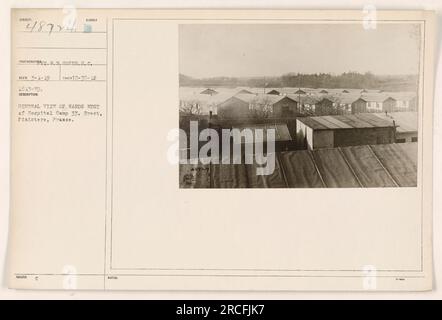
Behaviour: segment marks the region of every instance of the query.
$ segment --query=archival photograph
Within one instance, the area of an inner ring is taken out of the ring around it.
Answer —
[[[417,177],[419,129],[418,123],[420,55],[421,51],[421,25],[413,23],[376,23],[373,27],[359,23],[297,24],[181,24],[179,30],[179,188],[354,188],[417,187]]]

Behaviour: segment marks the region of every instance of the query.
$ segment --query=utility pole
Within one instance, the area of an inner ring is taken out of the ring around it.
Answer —
[[[298,91],[298,100],[299,106],[298,110],[299,108],[299,113],[301,113],[301,105],[302,107],[301,102],[301,94],[300,90],[301,90],[299,86]]]
[[[299,74],[298,73],[299,78],[298,83],[298,103],[299,105],[298,110],[300,114],[301,112],[302,105],[301,102],[301,88],[300,90],[301,86],[300,85],[301,83]]]

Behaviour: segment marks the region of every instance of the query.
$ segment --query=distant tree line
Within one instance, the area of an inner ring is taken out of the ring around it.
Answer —
[[[180,74],[180,86],[218,87],[237,87],[241,86],[248,87],[297,87],[320,88],[343,88],[366,89],[381,89],[389,91],[396,91],[400,90],[409,91],[414,91],[417,87],[417,75],[378,76],[370,72],[363,73],[353,72],[346,72],[338,75],[327,73],[304,74],[300,73],[288,73],[278,77],[223,77],[203,78],[199,79]]]

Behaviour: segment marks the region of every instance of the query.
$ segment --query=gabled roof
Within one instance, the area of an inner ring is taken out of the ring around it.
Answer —
[[[341,94],[344,89],[340,88],[328,88],[323,90],[325,90],[329,93],[327,94]],[[347,88],[346,91],[348,91]]]
[[[199,93],[204,94],[213,95],[218,93],[217,91],[209,88],[206,89]]]
[[[362,99],[367,102],[383,102],[389,98],[394,99],[390,96],[384,93],[365,93],[361,95],[361,99]]]
[[[268,94],[239,94],[235,96],[239,99],[248,103],[265,101],[272,105],[287,97],[288,96],[283,96]]]
[[[376,89],[364,89],[360,90],[360,93],[381,93],[382,90]]]
[[[360,94],[348,93],[344,94],[341,94],[337,96],[338,102],[344,104],[351,104],[360,98],[361,96]]]
[[[273,89],[268,92],[266,93],[268,94],[275,95],[279,95],[280,93],[280,92],[274,89]]]
[[[320,97],[313,95],[304,95],[300,97],[299,95],[293,94],[288,94],[287,96],[291,99],[299,103],[304,104],[310,104],[308,105],[316,104],[320,99]]]
[[[297,94],[306,94],[306,92],[304,90],[300,89],[299,89],[294,93]]]
[[[245,89],[243,89],[241,90],[236,94],[254,94],[250,91]]]
[[[221,108],[230,107],[232,102],[233,102],[236,106],[238,101],[243,104],[247,106],[248,106],[249,102],[244,99],[242,99],[237,95],[233,96],[232,96],[217,104],[217,108]]]

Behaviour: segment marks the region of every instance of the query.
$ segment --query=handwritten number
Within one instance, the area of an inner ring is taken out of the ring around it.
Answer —
[[[44,21],[40,21],[39,25],[38,32],[42,32],[44,27],[46,24],[46,22]]]
[[[33,32],[37,24],[37,22],[36,20],[33,24],[29,23],[26,25],[26,29],[27,29],[31,32]]]
[[[47,32],[49,36],[50,35],[54,32],[61,32],[65,30],[68,31],[72,32],[76,32],[76,24],[77,22],[74,18],[70,23],[65,25],[66,26],[61,25],[61,24],[49,23],[45,21],[38,21],[38,20],[31,22],[27,23],[25,27],[25,31],[32,32]]]
[[[47,34],[51,35],[54,28],[54,24],[52,23],[48,23],[47,25],[49,28],[49,33]]]

